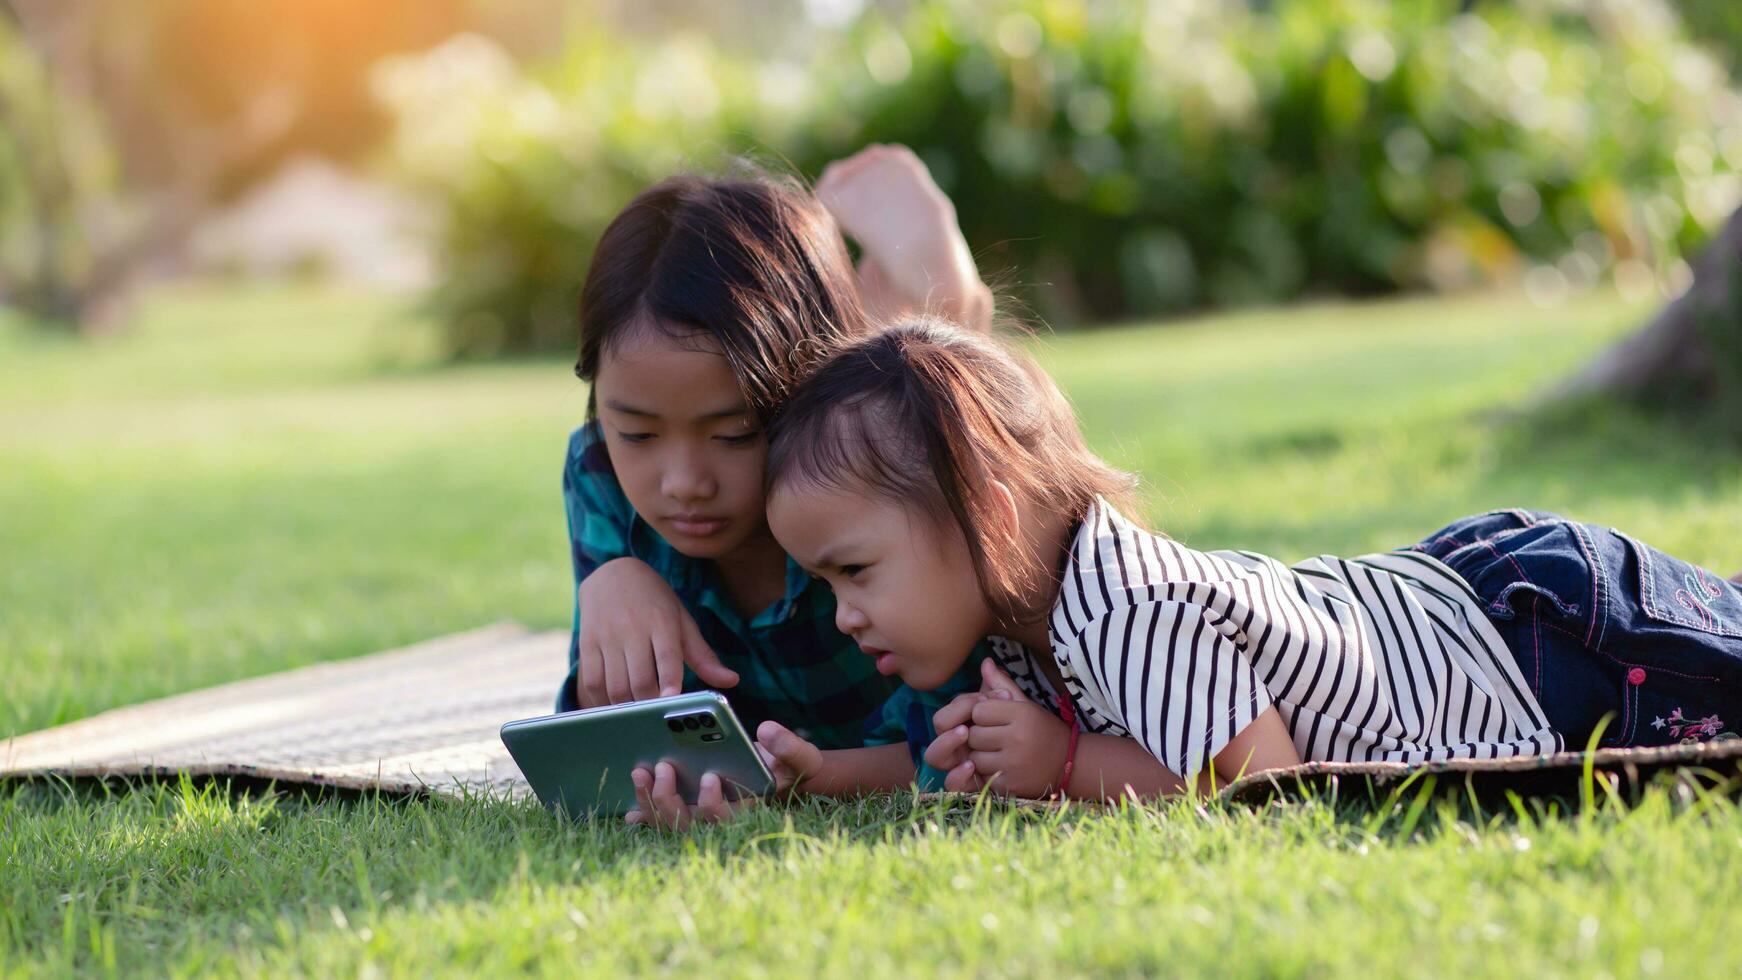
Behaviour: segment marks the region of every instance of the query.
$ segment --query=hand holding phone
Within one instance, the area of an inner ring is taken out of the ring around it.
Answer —
[[[686,802],[678,792],[675,769],[658,764],[651,769],[638,767],[631,775],[636,789],[637,808],[625,814],[629,823],[682,831],[698,823],[721,823],[756,802],[755,798],[725,799],[722,782],[716,773],[703,773],[695,802]],[[802,788],[804,781],[821,770],[824,764],[824,754],[813,744],[774,721],[764,721],[758,729],[755,749],[774,780],[772,795],[780,797]]]
[[[633,810],[661,816],[667,811],[646,808],[656,797],[669,807],[674,801],[688,807],[706,804],[708,813],[729,813],[728,803],[767,794],[775,781],[722,694],[706,691],[509,722],[500,731],[504,743],[539,799],[555,812],[576,816],[624,815]],[[646,771],[646,785],[636,783],[636,770]]]

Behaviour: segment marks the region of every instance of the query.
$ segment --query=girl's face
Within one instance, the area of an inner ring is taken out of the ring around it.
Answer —
[[[713,343],[702,337],[675,338],[656,328],[632,331],[602,355],[594,387],[597,413],[616,475],[634,509],[677,550],[693,558],[716,559],[725,556],[764,531],[763,467],[768,447],[747,407],[728,362]]]
[[[993,618],[981,591],[965,540],[955,527],[943,534],[927,516],[890,503],[847,492],[780,487],[768,498],[768,524],[780,546],[806,569],[828,583],[837,600],[836,626],[875,658],[879,673],[899,675],[905,683],[921,690],[943,685],[959,670],[976,644],[992,630]]]

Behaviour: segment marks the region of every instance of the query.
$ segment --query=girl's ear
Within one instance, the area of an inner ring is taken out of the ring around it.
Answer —
[[[994,479],[989,482],[998,522],[998,530],[1009,540],[1015,541],[1020,540],[1021,523],[1016,500],[1011,489],[1001,481]]]

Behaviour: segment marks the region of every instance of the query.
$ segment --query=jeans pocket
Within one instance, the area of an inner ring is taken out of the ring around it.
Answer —
[[[1601,611],[1594,606],[1601,595],[1593,587],[1595,572],[1577,526],[1570,522],[1547,515],[1535,523],[1490,534],[1448,552],[1440,559],[1469,583],[1490,620],[1511,621],[1528,610],[1553,611],[1570,630],[1576,622],[1590,631]]]
[[[1742,636],[1742,588],[1710,571],[1661,552],[1617,531],[1616,535],[1626,541],[1637,560],[1640,606],[1647,617],[1658,622],[1720,636]]]

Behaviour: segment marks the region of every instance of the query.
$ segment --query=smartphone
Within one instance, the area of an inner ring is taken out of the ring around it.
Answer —
[[[678,792],[687,803],[695,804],[702,774],[712,771],[720,776],[727,799],[763,796],[772,790],[775,782],[723,694],[705,691],[512,721],[501,726],[500,737],[541,802],[555,813],[575,817],[622,814],[638,806],[630,773],[634,768],[669,761],[676,770]]]

